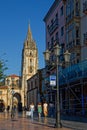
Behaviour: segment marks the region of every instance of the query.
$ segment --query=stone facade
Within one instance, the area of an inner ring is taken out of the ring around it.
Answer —
[[[43,97],[44,99],[43,95],[44,96],[43,90],[44,92],[44,88],[43,84],[44,86],[43,82],[44,78],[43,80],[44,70],[45,69],[39,69],[37,72],[37,73],[27,80],[27,88],[28,86],[27,91],[28,89],[27,94],[27,105],[29,109],[30,104],[33,102],[36,108],[38,106],[36,105],[40,102],[44,103],[43,102]]]
[[[13,104],[17,109],[18,107],[18,103],[22,103],[22,98],[20,97],[22,97],[21,93],[20,82],[20,77],[16,75],[12,74],[14,75],[10,75],[5,78],[5,85],[4,86],[0,86],[0,106],[2,102],[4,108],[7,108],[9,105],[11,109],[12,107],[12,95],[13,97]]]
[[[24,43],[24,46],[22,52],[22,71],[21,69],[22,75],[22,85],[21,83],[22,87],[22,91],[23,97],[22,96],[23,106],[27,106],[27,80],[35,74],[36,74],[38,67],[38,52],[35,41],[33,40],[31,30],[30,31],[30,27],[29,25],[28,30],[27,37]]]
[[[0,104],[4,103],[3,104],[3,105],[6,109],[7,107],[8,106],[12,107],[12,95],[14,92],[13,98],[14,102],[13,100],[15,106],[18,107],[18,103],[22,103],[22,107],[27,106],[27,80],[35,74],[37,73],[38,67],[38,52],[35,41],[33,40],[32,35],[30,28],[30,27],[29,25],[28,30],[27,37],[24,43],[23,49],[22,52],[22,60],[21,69],[22,67],[21,72],[21,77],[18,76],[13,74],[14,75],[7,76],[5,79],[5,84],[4,86],[0,86]]]

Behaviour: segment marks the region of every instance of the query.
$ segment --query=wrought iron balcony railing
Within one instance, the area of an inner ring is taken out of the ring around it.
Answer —
[[[56,18],[52,24],[48,27],[48,31],[50,35],[54,32],[57,27],[58,29],[58,19]]]

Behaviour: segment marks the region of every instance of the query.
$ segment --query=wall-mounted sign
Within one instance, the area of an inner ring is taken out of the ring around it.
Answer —
[[[56,76],[55,75],[51,75],[50,78],[50,86],[56,86]]]

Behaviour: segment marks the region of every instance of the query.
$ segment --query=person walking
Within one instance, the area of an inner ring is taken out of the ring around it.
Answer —
[[[8,104],[7,109],[8,114],[9,113],[10,107]]]
[[[34,105],[35,104],[31,103],[30,107],[31,115],[32,120],[33,119],[33,115],[34,109]]]
[[[38,103],[38,115],[40,119],[41,117],[42,111],[42,107],[41,103]]]
[[[54,106],[53,102],[50,102],[49,105],[49,117],[53,117],[54,115]]]
[[[48,104],[45,102],[43,105],[43,112],[45,117],[49,116],[48,115]]]
[[[14,107],[12,105],[11,114],[11,119],[14,119],[15,115]]]

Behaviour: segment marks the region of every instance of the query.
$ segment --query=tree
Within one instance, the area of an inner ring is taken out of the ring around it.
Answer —
[[[4,74],[5,70],[9,69],[7,68],[4,60],[0,60],[0,85],[2,85],[2,81],[3,81],[6,75]]]

